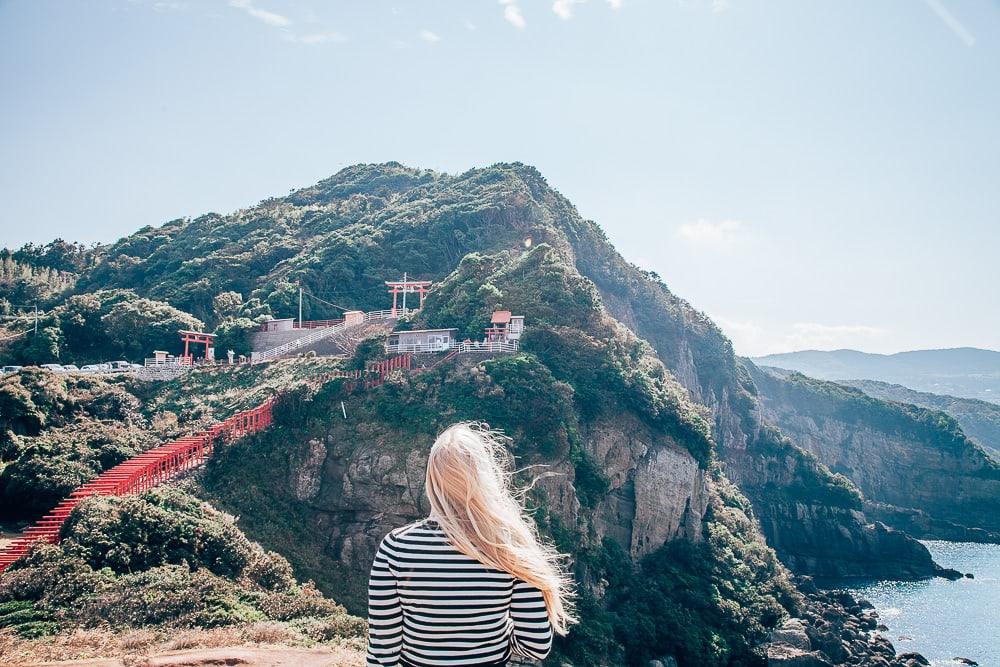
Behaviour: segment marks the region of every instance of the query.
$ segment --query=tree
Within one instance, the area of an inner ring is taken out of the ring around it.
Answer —
[[[243,305],[243,298],[240,293],[232,291],[228,291],[217,294],[213,299],[213,310],[218,322],[231,318],[236,317]]]

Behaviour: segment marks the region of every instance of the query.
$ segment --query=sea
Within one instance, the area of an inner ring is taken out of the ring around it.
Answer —
[[[923,541],[935,559],[941,566],[972,574],[975,578],[950,581],[940,578],[915,582],[879,582],[844,587],[873,602],[882,623],[889,628],[883,632],[891,641],[899,654],[911,651],[921,653],[936,667],[957,667],[964,664],[955,658],[973,659],[982,667],[1000,667],[1000,545],[935,541]]]

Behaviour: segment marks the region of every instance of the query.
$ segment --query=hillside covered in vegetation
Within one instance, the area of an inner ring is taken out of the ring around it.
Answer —
[[[462,337],[479,338],[491,312],[499,307],[525,316],[527,328],[518,354],[461,358],[420,373],[401,373],[370,391],[330,381],[318,389],[293,383],[321,362],[304,359],[237,371],[203,370],[151,387],[116,381],[93,391],[124,392],[122,414],[100,417],[78,403],[54,414],[51,428],[25,422],[8,428],[10,477],[34,464],[83,478],[103,470],[103,442],[76,449],[58,431],[97,421],[116,429],[142,423],[153,434],[189,427],[280,388],[275,428],[222,449],[192,491],[240,519],[241,530],[287,559],[300,580],[314,579],[320,591],[361,614],[364,579],[378,540],[388,530],[426,513],[421,477],[428,446],[442,426],[460,419],[482,420],[505,431],[532,488],[531,502],[544,533],[570,554],[580,587],[582,620],[552,659],[577,665],[634,664],[671,657],[686,665],[763,665],[768,634],[788,616],[803,614],[807,605],[787,570],[831,576],[925,577],[937,571],[925,548],[907,535],[868,523],[857,486],[786,437],[763,417],[755,381],[737,363],[728,340],[708,318],[671,293],[659,276],[635,268],[617,253],[597,225],[585,219],[530,166],[503,164],[454,176],[392,164],[352,166],[316,185],[229,215],[210,214],[147,228],[108,246],[90,249],[71,289],[48,303],[39,333],[8,344],[5,353],[17,359],[66,361],[140,355],[152,347],[168,349],[177,328],[211,328],[237,345],[260,318],[296,314],[298,286],[328,303],[307,299],[305,318],[331,318],[345,308],[369,310],[387,307],[384,281],[407,275],[435,282],[422,310],[400,327],[456,327]],[[26,415],[58,387],[30,374],[3,386]],[[822,609],[807,624],[828,655],[847,656],[838,629],[820,622]],[[375,340],[345,362],[355,369],[381,353]],[[264,614],[251,589],[233,598]]]
[[[1000,405],[986,401],[925,392],[916,391],[900,385],[870,380],[843,380],[840,384],[856,388],[873,397],[896,402],[909,404],[944,412],[955,419],[960,425],[964,433],[983,447],[995,460],[1000,461]]]
[[[846,475],[860,487],[869,503],[869,510],[883,520],[922,537],[979,541],[1000,541],[1000,465],[965,434],[957,421],[943,412],[870,396],[861,390],[791,372],[760,368],[745,360],[763,399],[765,414],[832,469]]]

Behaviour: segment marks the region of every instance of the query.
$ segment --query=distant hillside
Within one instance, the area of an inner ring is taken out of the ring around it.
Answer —
[[[992,456],[1000,462],[1000,406],[986,401],[916,391],[900,385],[870,380],[847,380],[840,383],[861,390],[870,396],[887,400],[908,403],[930,409],[943,411],[958,421],[966,435],[980,444]]]
[[[748,361],[744,364],[753,378],[765,416],[834,471],[846,475],[865,493],[867,513],[900,529],[926,538],[1000,541],[1000,466],[965,435],[956,421],[941,411],[870,396],[861,390],[783,370],[756,366]]]
[[[794,370],[818,379],[831,380],[865,379],[897,384],[920,391],[966,398],[972,398],[1000,404],[1000,352],[975,348],[954,348],[935,350],[918,350],[887,355],[866,353],[854,350],[817,351],[811,350],[763,356],[752,359],[756,364]]]

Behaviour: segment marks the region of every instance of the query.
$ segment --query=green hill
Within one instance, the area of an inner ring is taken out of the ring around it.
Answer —
[[[729,342],[708,318],[671,293],[661,279],[624,261],[595,223],[586,220],[532,168],[515,162],[449,175],[390,164],[353,166],[318,184],[234,213],[173,221],[93,250],[70,295],[54,300],[41,333],[12,348],[19,354],[117,354],[127,344],[146,348],[178,318],[194,318],[223,332],[251,327],[255,317],[294,315],[298,286],[329,303],[307,300],[306,318],[328,318],[343,308],[376,309],[388,306],[383,280],[407,275],[436,282],[422,312],[400,326],[448,326],[477,339],[492,309],[507,308],[527,317],[522,350],[516,355],[463,358],[424,373],[401,375],[370,391],[349,392],[337,381],[317,391],[294,386],[279,400],[277,427],[231,446],[208,467],[202,486],[205,497],[234,514],[249,536],[288,558],[300,577],[315,579],[322,591],[360,613],[363,581],[378,539],[388,530],[427,511],[421,493],[423,458],[436,430],[457,419],[479,419],[505,430],[521,463],[546,466],[530,497],[546,533],[573,556],[584,621],[558,649],[577,665],[636,664],[673,655],[683,665],[763,665],[761,644],[783,616],[802,612],[804,602],[777,557],[798,572],[831,576],[926,577],[937,571],[926,549],[904,534],[866,522],[857,488],[762,420],[755,382],[737,363]],[[252,370],[232,377],[233,387],[209,370],[138,393],[147,412],[171,404],[194,415],[272,383]],[[839,632],[818,624],[813,628],[833,652],[843,651]],[[122,339],[117,321],[132,322],[135,339]],[[379,355],[378,343],[361,347],[366,358]]]

